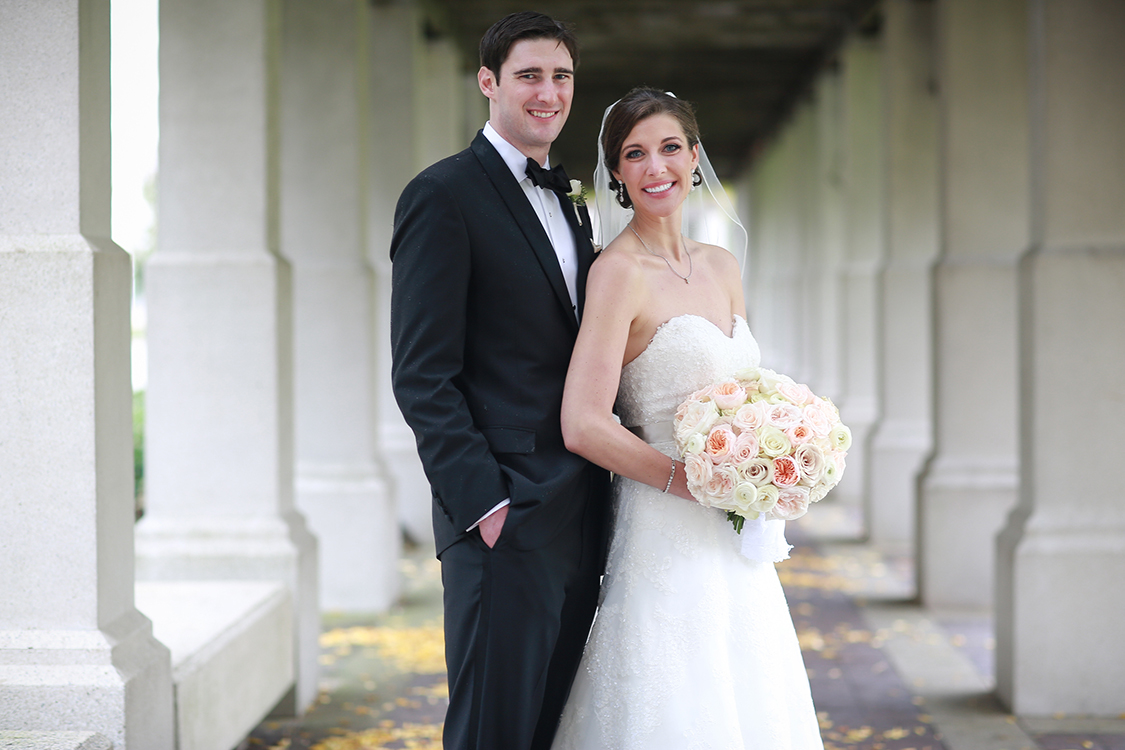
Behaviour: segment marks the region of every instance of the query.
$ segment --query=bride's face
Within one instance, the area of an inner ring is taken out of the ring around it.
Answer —
[[[680,206],[687,196],[692,184],[692,172],[698,164],[698,145],[688,148],[686,135],[676,118],[669,114],[659,113],[638,122],[624,141],[619,158],[618,169],[613,175],[625,185],[636,212],[668,217]]]

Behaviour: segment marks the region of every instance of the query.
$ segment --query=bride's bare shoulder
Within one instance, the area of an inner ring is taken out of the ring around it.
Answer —
[[[732,263],[737,266],[737,261],[732,253],[724,247],[692,240],[689,240],[689,248],[692,252],[703,256],[715,263],[724,264],[728,264]]]
[[[641,258],[633,247],[619,236],[601,251],[597,256],[594,263],[591,267],[590,275],[607,276],[617,280],[632,279],[640,274],[642,270]]]

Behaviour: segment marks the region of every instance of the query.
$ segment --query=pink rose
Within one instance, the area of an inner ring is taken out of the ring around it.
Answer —
[[[741,464],[757,456],[759,451],[759,447],[756,435],[753,431],[744,431],[737,435],[731,453],[731,461],[736,464]]]
[[[742,432],[755,431],[763,425],[764,410],[756,404],[745,404],[738,409],[733,418],[733,426]]]
[[[760,487],[767,484],[771,483],[773,479],[773,461],[769,459],[757,457],[743,463],[739,464],[738,468],[741,475],[748,481]]]
[[[812,431],[817,437],[827,437],[835,421],[835,417],[824,405],[823,400],[818,400],[803,407],[802,411],[804,422]]]
[[[794,453],[793,457],[798,467],[801,477],[801,485],[813,485],[819,482],[824,475],[827,463],[824,453],[815,445],[811,443],[806,443],[799,446]]]
[[[807,488],[801,487],[787,487],[779,490],[777,502],[772,509],[772,513],[776,518],[787,521],[796,519],[804,515],[807,511],[809,503],[809,492]]]
[[[687,482],[691,488],[700,488],[710,480],[713,469],[713,463],[703,454],[689,454],[684,459]]]
[[[801,445],[806,443],[814,437],[812,430],[808,425],[801,423],[784,431],[794,445]]]
[[[713,462],[717,464],[724,460],[730,455],[736,440],[736,436],[729,426],[725,424],[721,424],[711,429],[706,439],[704,451],[710,456]]]
[[[733,500],[738,477],[733,468],[729,467],[715,467],[708,482],[703,486],[703,492],[709,502],[703,504],[712,507],[716,507],[729,510],[734,508]]]
[[[769,412],[769,423],[782,430],[787,430],[801,423],[803,419],[803,412],[801,408],[792,404],[785,403],[771,405]]]
[[[746,403],[746,392],[742,386],[737,382],[733,380],[727,380],[714,385],[711,390],[711,396],[720,410],[735,410]]]
[[[774,459],[774,468],[773,483],[780,488],[791,487],[797,485],[801,477],[797,463],[792,456],[786,455]]]
[[[776,391],[789,401],[798,406],[802,406],[811,402],[815,397],[807,385],[782,381],[778,383]]]

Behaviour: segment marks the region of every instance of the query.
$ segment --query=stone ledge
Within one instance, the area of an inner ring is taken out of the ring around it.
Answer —
[[[138,581],[136,585],[136,606],[153,621],[153,635],[170,649],[175,697],[177,747],[181,750],[227,750],[238,745],[281,699],[294,683],[294,628],[292,598],[282,582],[238,581]]]
[[[52,732],[46,731],[0,731],[0,750],[112,750],[113,744],[102,735],[93,732],[67,731]]]

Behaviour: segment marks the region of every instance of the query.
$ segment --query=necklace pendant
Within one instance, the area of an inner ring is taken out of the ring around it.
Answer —
[[[688,278],[685,278],[683,279],[685,284],[689,284],[689,282]]]

